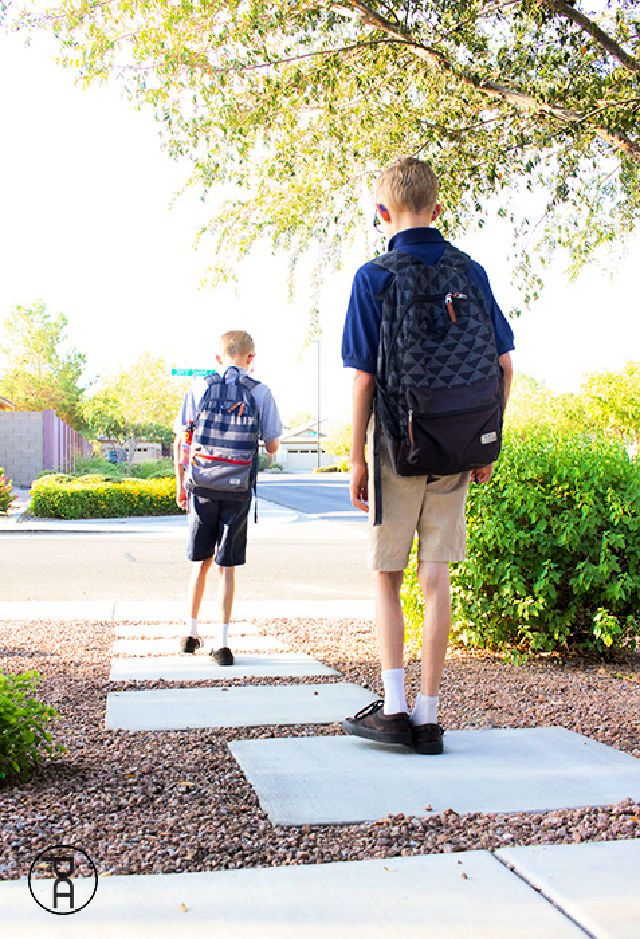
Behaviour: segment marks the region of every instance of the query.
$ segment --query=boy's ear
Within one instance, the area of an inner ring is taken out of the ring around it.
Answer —
[[[247,364],[251,364],[255,358],[255,354],[254,352],[247,354]]]
[[[441,206],[438,202],[434,208],[432,216],[432,221],[435,221],[439,216],[441,212]]]
[[[216,359],[217,364],[222,365],[223,363],[222,359],[219,353],[216,353],[215,359]]]

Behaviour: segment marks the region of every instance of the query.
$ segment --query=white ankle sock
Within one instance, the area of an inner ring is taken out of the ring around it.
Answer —
[[[189,631],[190,636],[197,638],[198,634],[197,623],[197,618],[188,618],[186,624]]]
[[[439,696],[429,696],[419,693],[416,700],[414,708],[411,714],[411,723],[415,725],[431,723],[437,723],[437,712]]]
[[[218,630],[218,648],[223,648],[228,646],[228,639],[229,623],[219,625]]]
[[[384,714],[390,714],[408,711],[405,694],[404,679],[404,668],[382,670],[382,677],[384,688]]]

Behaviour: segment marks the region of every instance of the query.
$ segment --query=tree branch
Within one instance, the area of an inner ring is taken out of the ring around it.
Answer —
[[[573,6],[563,0],[538,0],[541,5],[570,20],[591,36],[594,40],[624,67],[633,72],[640,72],[640,60],[627,53],[617,41],[602,29],[591,19]]]
[[[373,10],[362,0],[340,0],[340,4],[343,8],[347,4],[360,15],[363,22],[370,26],[406,42],[413,48],[416,56],[428,62],[431,66],[451,74],[462,84],[490,97],[505,100],[520,110],[546,114],[568,124],[581,122],[583,118],[579,112],[556,105],[540,102],[531,95],[519,89],[488,80],[482,80],[464,68],[451,62],[446,55],[436,48],[424,45],[413,38],[412,32],[403,26],[396,26]],[[602,140],[631,157],[636,162],[640,162],[640,143],[618,132],[599,126],[594,126],[594,131]]]

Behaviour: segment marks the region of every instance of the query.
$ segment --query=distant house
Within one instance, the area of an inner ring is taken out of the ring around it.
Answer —
[[[322,439],[327,436],[321,431],[318,437],[318,423],[314,421],[311,425],[295,429],[285,428],[285,431],[279,442],[279,449],[273,459],[291,472],[312,472],[318,465],[326,465],[335,462],[335,456],[323,447]],[[319,464],[318,451],[320,447],[320,464]],[[320,425],[324,424],[325,420],[321,420]]]
[[[117,440],[104,437],[100,437],[98,440],[101,456],[113,463],[122,463],[127,462],[128,456],[128,452]],[[162,455],[162,443],[138,440],[134,452],[133,459],[133,463],[136,464],[155,461],[161,459]]]
[[[8,399],[0,394],[0,411],[9,411],[16,410],[16,406]]]

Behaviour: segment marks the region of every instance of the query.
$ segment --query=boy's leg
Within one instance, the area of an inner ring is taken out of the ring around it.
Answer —
[[[191,619],[197,621],[205,588],[207,576],[213,562],[213,558],[209,558],[201,561],[194,561],[192,564],[192,569],[188,593],[188,599],[190,610]]]
[[[419,544],[417,577],[425,600],[421,681],[420,691],[411,715],[414,748],[418,753],[435,754],[443,752],[443,730],[437,719],[439,691],[451,627],[451,609],[449,563],[464,560],[466,553],[465,501],[468,483],[468,472],[436,478],[428,482],[420,522],[418,526]]]
[[[423,593],[425,603],[420,691],[412,715],[412,724],[437,724],[437,710],[439,691],[451,627],[451,611],[449,565],[445,562],[421,562],[418,566],[417,576]]]
[[[217,646],[211,653],[216,663],[221,666],[233,666],[234,658],[228,644],[228,632],[235,591],[235,568],[246,563],[247,521],[251,500],[235,501],[220,502],[221,536],[218,542],[215,560],[219,573],[219,600],[221,620]]]
[[[218,648],[223,648],[228,647],[228,630],[232,611],[235,589],[235,567],[231,566],[227,566],[217,565],[219,577],[219,593],[218,597],[220,610],[220,621],[218,641]]]
[[[219,516],[216,504],[212,500],[190,495],[188,510],[188,528],[187,557],[192,563],[187,597],[188,615],[186,625],[188,635],[181,640],[181,651],[193,653],[202,645],[202,641],[198,635],[197,623],[205,588],[207,575],[213,561],[213,555],[218,536]]]
[[[407,711],[404,683],[404,620],[400,597],[400,590],[403,578],[403,571],[378,571],[376,579],[376,619],[378,643],[381,657],[382,678],[384,687],[384,714],[394,714]]]

